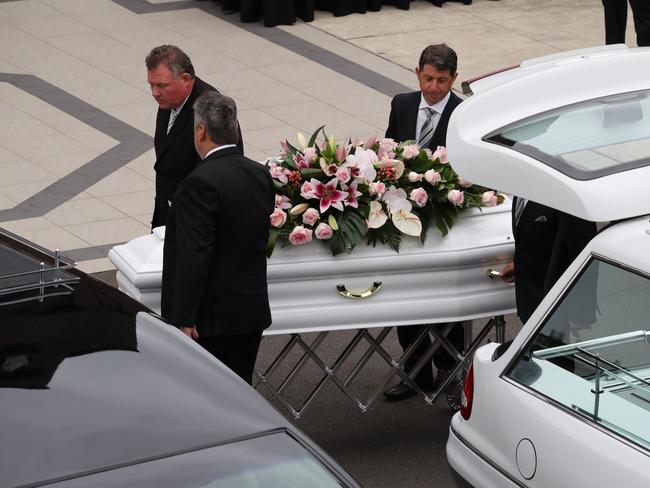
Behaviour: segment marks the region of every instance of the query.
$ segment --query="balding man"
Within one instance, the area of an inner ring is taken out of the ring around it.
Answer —
[[[200,160],[193,143],[193,103],[205,91],[216,91],[215,88],[196,77],[194,68],[188,55],[174,45],[162,45],[153,48],[145,60],[148,81],[152,95],[159,106],[156,121],[154,144],[156,159],[154,167],[156,173],[155,192],[155,203],[152,221],[152,228],[166,225],[168,209],[180,182],[196,167]],[[238,134],[238,146],[243,153],[243,144],[240,131]]]

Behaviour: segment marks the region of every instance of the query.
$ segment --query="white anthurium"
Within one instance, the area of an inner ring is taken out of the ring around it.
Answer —
[[[388,218],[386,214],[383,210],[383,207],[381,203],[375,200],[370,202],[370,209],[368,221],[368,228],[380,228],[387,222]]]
[[[299,150],[304,153],[304,152],[308,146],[307,141],[305,137],[300,131],[297,135],[297,139],[298,147]]]
[[[384,159],[380,160],[374,164],[374,167],[378,169],[388,168],[392,168],[396,171],[395,180],[401,178],[405,170],[404,162],[398,160],[392,159]]]
[[[398,230],[404,234],[417,237],[421,235],[422,229],[422,225],[420,219],[415,215],[402,209],[400,209],[393,213],[392,214],[392,222]]]

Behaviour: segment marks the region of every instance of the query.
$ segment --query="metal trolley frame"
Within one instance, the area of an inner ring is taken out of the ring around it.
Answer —
[[[460,398],[467,363],[473,356],[474,352],[492,330],[495,330],[497,342],[503,342],[505,337],[505,320],[503,316],[494,316],[488,320],[474,338],[472,333],[473,323],[469,321],[447,324],[427,324],[415,340],[396,360],[382,344],[393,327],[381,328],[376,336],[371,333],[369,329],[358,329],[339,355],[333,362],[319,355],[319,348],[331,331],[320,331],[310,343],[297,333],[291,334],[288,341],[268,367],[263,371],[255,370],[256,388],[265,387],[295,418],[299,420],[326,383],[331,382],[364,413],[374,404],[391,381],[397,377],[413,387],[429,406],[445,391],[448,406],[456,411],[460,406]],[[437,384],[435,390],[430,393],[422,391],[414,380],[419,371],[431,360],[434,353],[439,347],[443,347],[458,361],[446,378]],[[370,397],[365,399],[359,398],[351,388],[354,381],[369,362],[373,354],[377,354],[390,368],[390,372],[374,390]],[[286,394],[287,389],[296,379],[300,372],[310,360],[315,363],[321,375],[316,385],[298,405],[293,404]],[[429,334],[434,340],[410,373],[406,373],[403,365]],[[446,338],[452,327],[461,324],[464,329],[465,351],[458,351]],[[280,381],[276,387],[271,380],[278,375],[281,366],[289,365],[289,371]],[[354,358],[352,353],[365,343],[365,349],[360,358]],[[297,361],[289,356],[295,350],[302,351]],[[344,375],[342,371],[344,365],[351,366],[351,371]]]

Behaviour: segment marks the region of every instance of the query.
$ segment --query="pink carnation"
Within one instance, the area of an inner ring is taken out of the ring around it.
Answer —
[[[312,241],[312,235],[313,231],[302,226],[296,226],[290,234],[288,240],[293,245],[302,245]]]
[[[333,237],[333,231],[332,229],[328,224],[324,223],[320,223],[316,228],[315,231],[315,235],[317,239],[323,240],[327,240]]]

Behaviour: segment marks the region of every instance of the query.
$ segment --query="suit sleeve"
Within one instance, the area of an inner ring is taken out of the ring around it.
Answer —
[[[196,314],[203,290],[205,290],[209,276],[210,264],[215,247],[217,214],[219,207],[219,192],[215,186],[195,173],[186,179],[176,195],[174,201],[175,228],[176,242],[174,259],[176,272],[174,278],[170,322],[179,327],[187,327],[196,325]]]
[[[393,98],[391,102],[391,109],[389,117],[388,126],[386,130],[385,137],[395,139],[396,135],[395,130],[395,98]]]

